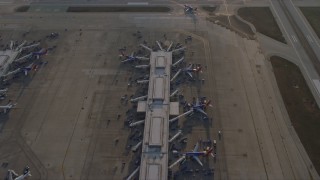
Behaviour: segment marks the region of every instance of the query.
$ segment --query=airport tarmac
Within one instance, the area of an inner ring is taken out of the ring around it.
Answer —
[[[216,163],[209,159],[209,163],[215,168],[215,179],[304,179],[308,177],[319,178],[312,166],[303,159],[304,154],[296,144],[299,140],[291,135],[292,129],[277,88],[270,64],[262,53],[258,41],[246,39],[229,30],[199,18],[195,20],[189,17],[164,13],[159,15],[138,13],[132,14],[73,14],[27,13],[2,16],[0,23],[2,28],[1,35],[11,34],[11,38],[22,40],[21,33],[27,29],[31,32],[26,38],[35,39],[43,37],[52,31],[60,33],[60,38],[54,42],[58,49],[42,58],[48,61],[48,65],[42,67],[30,77],[17,79],[10,85],[10,97],[19,104],[7,116],[1,115],[0,154],[0,163],[9,162],[8,166],[0,169],[0,177],[4,177],[8,167],[20,172],[25,165],[29,165],[33,179],[122,179],[130,173],[128,165],[134,157],[133,153],[125,153],[130,129],[124,126],[125,113],[131,106],[122,105],[119,98],[125,94],[133,94],[136,88],[127,88],[128,80],[135,72],[126,67],[120,65],[118,49],[125,45],[129,54],[138,47],[139,42],[132,34],[138,30],[142,32],[144,40],[149,43],[164,39],[162,34],[167,33],[168,39],[182,42],[186,36],[191,35],[195,41],[188,42],[186,62],[198,63],[205,67],[200,77],[206,80],[199,87],[183,85],[183,92],[188,100],[199,95],[213,100],[213,108],[206,110],[213,121],[209,126],[198,124],[192,128],[192,133],[186,135],[188,139],[186,150],[190,150],[199,139],[218,139],[217,131],[221,130],[223,134],[217,145],[217,159]],[[185,118],[179,120],[179,125],[183,126]],[[120,143],[114,143],[117,138]],[[118,120],[118,114],[122,114]]]

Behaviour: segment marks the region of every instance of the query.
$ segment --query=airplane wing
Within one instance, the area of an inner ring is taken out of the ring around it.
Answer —
[[[207,116],[207,113],[202,110],[203,109],[198,108],[197,111]]]
[[[198,152],[199,146],[199,144],[198,141],[193,150],[193,152]]]
[[[198,156],[192,156],[193,159],[197,161],[197,163],[201,165],[202,166],[204,165],[202,163]]]
[[[131,60],[129,57],[128,59],[126,59],[120,62],[124,63],[127,62]]]
[[[142,60],[148,60],[150,59],[146,57],[142,57],[136,56],[137,59]]]
[[[192,79],[193,77],[191,73],[187,71],[187,73]]]

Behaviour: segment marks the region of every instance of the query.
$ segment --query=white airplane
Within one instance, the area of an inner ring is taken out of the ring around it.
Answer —
[[[3,112],[6,114],[10,109],[14,108],[14,105],[15,107],[17,103],[12,103],[12,101],[9,101],[7,105],[1,106],[0,105],[0,109],[3,109]]]
[[[180,158],[175,162],[171,165],[169,167],[170,169],[177,164],[185,160],[186,160],[187,157],[189,157],[193,159],[201,166],[203,166],[203,164],[199,158],[199,156],[206,157],[210,156],[214,157],[213,150],[213,148],[211,147],[205,147],[207,148],[202,151],[199,151],[199,145],[198,141],[194,148],[191,152],[188,152],[182,153],[182,157]],[[173,151],[173,153],[178,153],[177,151]]]
[[[32,176],[28,166],[27,167],[26,166],[23,174],[19,176],[14,170],[8,170],[7,177],[6,179],[9,180],[23,180],[27,177]]]

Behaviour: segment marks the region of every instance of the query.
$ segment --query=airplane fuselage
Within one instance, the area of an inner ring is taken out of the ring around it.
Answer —
[[[213,149],[211,147],[209,150],[196,152],[187,152],[185,153],[187,157],[188,156],[207,156],[212,153]]]

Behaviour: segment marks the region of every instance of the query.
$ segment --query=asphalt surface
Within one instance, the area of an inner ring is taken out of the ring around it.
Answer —
[[[0,136],[0,162],[9,162],[8,168],[0,168],[0,176],[3,177],[9,167],[18,171],[28,164],[34,179],[122,179],[133,171],[127,166],[137,156],[132,153],[125,153],[128,142],[130,131],[124,124],[124,116],[130,105],[125,106],[120,101],[120,97],[125,94],[134,94],[136,89],[127,89],[128,78],[135,75],[128,67],[119,66],[118,48],[126,45],[129,51],[135,50],[139,42],[131,35],[139,29],[147,42],[163,39],[163,33],[168,33],[168,39],[181,41],[190,34],[194,40],[187,45],[187,63],[201,63],[205,68],[200,77],[206,80],[204,84],[182,85],[183,93],[187,99],[201,95],[213,100],[213,108],[207,110],[214,123],[210,125],[195,123],[190,133],[186,133],[188,140],[185,150],[190,150],[199,139],[217,139],[217,159],[214,163],[212,159],[204,160],[210,167],[215,169],[214,179],[300,179],[319,178],[292,127],[280,95],[270,64],[266,59],[269,54],[263,54],[259,40],[248,40],[227,29],[204,20],[205,12],[199,12],[199,16],[193,17],[185,16],[181,7],[184,2],[171,3],[176,8],[173,12],[160,14],[144,13],[104,13],[74,14],[40,11],[21,14],[9,13],[13,4],[0,6],[4,10],[0,22],[2,35],[11,35],[12,38],[21,39],[20,34],[27,30],[33,32],[27,36],[31,39],[38,39],[53,31],[62,34],[56,42],[58,49],[44,58],[50,62],[27,81],[23,78],[12,83],[10,87],[10,97],[18,102],[17,108],[12,110],[9,115],[1,117],[2,130]],[[210,3],[224,5],[217,10],[227,14],[232,13],[232,9],[246,4],[269,4],[265,1],[214,1]],[[202,174],[193,173],[189,178],[201,178]],[[182,128],[189,119],[181,119],[179,124]],[[222,139],[218,139],[218,130],[222,130]],[[283,25],[289,32],[290,23]],[[117,121],[117,114],[121,114],[121,118]],[[190,161],[191,167],[198,168]],[[301,56],[300,49],[295,52]],[[119,144],[114,142],[119,138]]]

